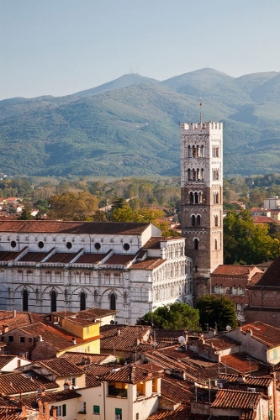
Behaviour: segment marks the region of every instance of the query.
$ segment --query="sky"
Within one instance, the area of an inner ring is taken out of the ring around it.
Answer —
[[[129,73],[136,73],[159,80],[163,80],[202,68],[210,67],[235,77],[251,73],[270,71],[280,71],[279,43],[280,39],[280,0],[0,0],[0,100],[15,97],[33,97],[45,95],[62,96],[97,86]]]

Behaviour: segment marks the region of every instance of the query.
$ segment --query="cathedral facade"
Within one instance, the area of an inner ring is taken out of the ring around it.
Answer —
[[[177,301],[186,302],[190,296],[191,272],[191,259],[185,256],[185,238],[163,238],[159,229],[152,224],[142,223],[109,223],[42,221],[0,221],[0,309],[28,311],[42,313],[65,311],[77,311],[94,307],[117,311],[116,319],[119,323],[134,324],[138,318],[162,305],[167,305]]]
[[[186,255],[192,259],[193,265],[193,293],[195,298],[211,292],[210,275],[218,265],[223,264],[223,124],[219,122],[210,122],[202,123],[202,119],[199,123],[182,123],[180,127],[181,143],[181,216],[182,234],[186,239]]]

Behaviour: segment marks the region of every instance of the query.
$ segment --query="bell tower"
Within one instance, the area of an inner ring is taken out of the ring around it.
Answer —
[[[218,265],[223,264],[223,124],[219,122],[203,122],[200,114],[200,123],[184,123],[180,124],[181,147],[181,215],[182,233],[186,240],[186,255],[192,258],[193,264],[193,293],[195,298],[211,292],[210,274]]]

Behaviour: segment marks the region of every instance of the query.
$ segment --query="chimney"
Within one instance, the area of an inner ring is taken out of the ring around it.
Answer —
[[[119,328],[117,331],[117,336],[120,336],[121,332],[121,330]]]
[[[45,420],[50,420],[50,416],[49,407],[47,402],[44,403],[45,416]]]
[[[16,318],[17,312],[16,314],[16,310],[13,310],[13,318]]]
[[[38,336],[38,341],[41,342],[43,342],[43,339],[41,335]]]
[[[69,382],[65,382],[64,385],[64,390],[69,390],[70,389],[70,385]]]
[[[72,342],[75,346],[77,343],[76,339],[74,336],[72,339]]]

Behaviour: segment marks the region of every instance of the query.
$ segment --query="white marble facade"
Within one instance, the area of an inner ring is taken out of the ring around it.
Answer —
[[[185,256],[185,238],[165,238],[160,236],[160,230],[151,224],[123,223],[60,222],[50,221],[0,221],[0,309],[12,309],[43,313],[54,311],[76,311],[96,307],[104,309],[114,309],[118,311],[116,319],[119,323],[134,324],[138,318],[160,306],[179,301],[191,303],[191,260]]]

